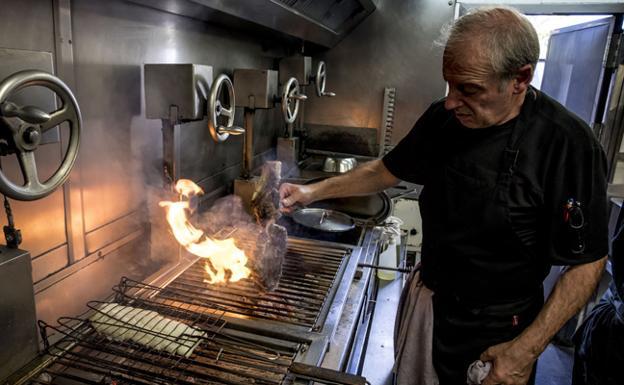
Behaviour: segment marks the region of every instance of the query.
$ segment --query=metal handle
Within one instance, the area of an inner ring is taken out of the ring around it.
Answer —
[[[326,96],[329,97],[333,97],[337,95],[333,92],[325,92],[326,84],[326,67],[324,61],[319,61],[317,68],[316,74],[314,77],[315,87],[316,93],[318,97]]]
[[[299,101],[303,101],[307,100],[307,96],[302,94],[294,94],[296,95],[289,96],[289,98],[299,100]]]
[[[395,271],[403,273],[409,273],[413,270],[412,269],[404,268],[397,268],[370,264],[360,263],[359,262],[358,267],[364,267],[373,268],[378,270],[382,270]]]
[[[236,126],[226,127],[222,126],[218,126],[218,131],[232,135],[241,135],[245,133],[246,131],[244,128]]]
[[[323,224],[323,223],[326,219],[328,215],[328,212],[327,211],[323,211],[321,215],[321,217],[319,221],[319,224]]]
[[[346,373],[324,368],[309,365],[301,363],[292,363],[288,369],[289,374],[293,375],[297,378],[311,380],[317,380],[324,383],[352,385],[364,385],[368,383],[365,378],[361,376]]]
[[[210,92],[208,109],[209,121],[209,130],[212,137],[216,142],[222,142],[226,140],[230,134],[235,135],[239,135],[245,132],[244,128],[234,126],[235,108],[235,97],[233,84],[227,75],[221,74],[215,79]],[[227,100],[229,106],[227,106],[219,99],[224,88],[227,92],[228,97]],[[218,119],[221,116],[227,116],[227,123],[224,125],[219,124]]]
[[[297,79],[292,76],[286,83],[283,87],[281,98],[281,103],[282,111],[284,119],[287,124],[292,124],[296,119],[298,114],[300,102],[306,100],[307,96],[300,93],[299,85]]]
[[[28,106],[20,107],[14,103],[6,101],[0,105],[0,115],[6,117],[17,117],[21,119],[26,122],[33,124],[39,124],[47,122],[50,118],[50,115],[34,106]]]
[[[58,78],[48,73],[41,71],[28,70],[16,73],[3,80],[0,84],[0,113],[4,127],[9,127],[13,140],[12,146],[17,154],[20,167],[23,176],[24,184],[20,186],[8,179],[4,173],[0,170],[0,192],[14,199],[28,201],[43,198],[51,193],[67,180],[78,156],[82,120],[78,104],[69,87]],[[66,152],[61,164],[54,174],[43,182],[40,181],[34,154],[34,150],[38,147],[43,133],[50,129],[55,127],[64,122],[69,122],[69,140]],[[62,103],[61,108],[49,114],[31,106],[20,107],[7,100],[12,94],[30,86],[40,86],[48,88],[56,94]],[[18,119],[17,124],[9,119]]]

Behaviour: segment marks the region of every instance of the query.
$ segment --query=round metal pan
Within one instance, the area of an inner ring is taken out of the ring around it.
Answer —
[[[319,208],[302,208],[292,213],[291,215],[294,221],[304,226],[318,230],[330,232],[343,232],[351,230],[355,227],[355,220],[348,215],[337,211]]]
[[[375,225],[381,224],[392,212],[392,201],[388,195],[384,192],[377,193],[364,196],[359,196],[324,200],[315,202],[309,205],[310,208],[318,208],[331,210],[346,214],[359,223],[369,223]],[[316,178],[305,182],[305,184],[311,184],[322,181],[327,178]]]

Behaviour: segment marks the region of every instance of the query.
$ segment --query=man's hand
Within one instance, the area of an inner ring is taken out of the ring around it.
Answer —
[[[492,362],[492,368],[490,372],[481,385],[494,385],[498,384],[511,385],[525,385],[529,379],[534,365],[537,358],[533,352],[528,348],[517,338],[511,341],[492,346],[481,354],[480,360],[484,362],[488,361]]]
[[[280,202],[282,206],[282,211],[291,213],[297,204],[305,206],[315,201],[333,198],[339,198],[353,196],[360,196],[373,193],[395,185],[399,183],[399,179],[389,172],[380,158],[366,163],[342,175],[326,179],[320,182],[308,185],[298,185],[286,183],[282,184],[280,188]]]
[[[298,205],[302,205],[304,206],[314,201],[312,194],[312,190],[311,185],[300,185],[285,183],[280,186],[279,194],[280,192],[280,201],[282,208],[281,210],[285,212],[291,212]]]

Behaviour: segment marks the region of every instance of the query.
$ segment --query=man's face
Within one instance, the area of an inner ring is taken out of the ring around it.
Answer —
[[[494,75],[477,55],[458,54],[462,57],[454,57],[453,62],[445,60],[443,68],[443,75],[448,84],[449,92],[445,104],[445,108],[454,112],[456,117],[461,124],[469,128],[482,128],[502,124],[518,115],[521,104],[518,99],[514,93],[514,80],[501,80]],[[475,52],[470,49],[465,52]]]

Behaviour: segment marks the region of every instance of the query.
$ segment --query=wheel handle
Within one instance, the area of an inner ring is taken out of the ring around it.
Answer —
[[[208,110],[209,120],[208,124],[210,133],[213,139],[217,142],[223,142],[231,135],[239,135],[244,133],[245,129],[240,127],[234,126],[235,108],[235,97],[233,84],[227,75],[222,74],[217,77],[213,84],[210,92]],[[223,88],[227,90],[229,106],[224,106],[220,98]],[[221,116],[227,116],[227,123],[224,125],[220,125],[217,119]]]
[[[74,165],[78,154],[82,121],[80,110],[77,101],[68,86],[58,78],[46,72],[30,70],[14,73],[0,83],[0,117],[3,129],[8,129],[13,140],[12,146],[17,155],[24,182],[21,186],[8,179],[4,172],[0,170],[0,193],[17,200],[29,201],[42,198],[50,194],[67,180]],[[34,152],[40,143],[43,133],[67,121],[70,127],[68,147],[60,166],[50,178],[42,182],[39,178]],[[55,93],[62,102],[62,106],[57,110],[49,114],[33,106],[27,106],[21,107],[7,100],[14,93],[30,86],[41,86],[49,89]]]
[[[324,96],[333,97],[337,95],[333,92],[325,92],[326,84],[326,67],[324,61],[320,61],[317,67],[316,74],[314,78],[316,93],[318,97]]]
[[[283,87],[281,98],[281,106],[284,119],[286,123],[291,124],[296,120],[298,114],[300,101],[306,101],[307,96],[300,93],[299,85],[297,79],[292,76]]]

